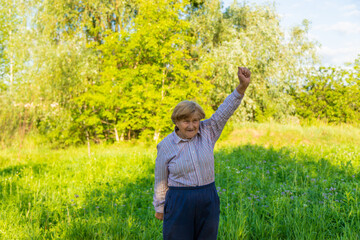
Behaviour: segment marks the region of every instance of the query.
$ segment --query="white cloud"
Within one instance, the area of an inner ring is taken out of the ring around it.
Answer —
[[[352,34],[356,34],[360,33],[360,25],[359,23],[347,22],[337,22],[337,23],[327,26],[326,25],[322,25],[322,30],[329,31],[337,31],[341,33]],[[316,28],[320,29],[320,25]]]
[[[360,46],[356,45],[350,45],[346,47],[336,48],[332,48],[325,46],[321,47],[318,49],[318,53],[323,57],[323,62],[325,63],[337,65],[341,65],[345,63],[346,62],[354,62],[354,61],[360,52]]]
[[[346,12],[346,16],[360,16],[360,11],[356,9],[351,11],[347,13]]]
[[[357,5],[353,4],[349,4],[351,5],[346,5],[340,8],[344,11],[344,16],[359,16],[360,14],[360,10],[359,10]]]
[[[340,8],[343,10],[357,10],[357,6],[354,4],[348,4],[350,5],[346,5]]]

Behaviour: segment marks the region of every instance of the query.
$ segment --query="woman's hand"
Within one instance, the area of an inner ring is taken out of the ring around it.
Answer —
[[[156,218],[162,221],[163,219],[164,214],[162,213],[160,213],[156,212],[155,215]]]
[[[238,67],[238,72],[239,84],[237,88],[236,87],[237,91],[241,94],[244,94],[250,82],[250,78],[251,74],[250,70],[245,67]]]

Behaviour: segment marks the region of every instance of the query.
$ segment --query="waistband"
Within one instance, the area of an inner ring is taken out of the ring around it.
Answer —
[[[172,190],[194,190],[208,188],[215,187],[215,182],[213,182],[211,183],[206,185],[198,186],[191,186],[181,187],[169,186],[169,189]]]

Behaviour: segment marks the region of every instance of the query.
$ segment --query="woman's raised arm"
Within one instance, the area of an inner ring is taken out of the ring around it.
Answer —
[[[238,74],[239,84],[234,92],[229,95],[219,107],[216,111],[211,117],[210,119],[203,121],[204,127],[210,130],[211,135],[211,139],[214,145],[220,136],[223,129],[225,125],[228,120],[239,106],[241,102],[245,92],[250,82],[251,72],[247,68],[243,67],[238,67]]]

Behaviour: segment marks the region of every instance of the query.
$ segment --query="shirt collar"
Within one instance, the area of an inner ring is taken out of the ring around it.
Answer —
[[[187,142],[193,140],[191,139],[183,139],[179,137],[176,133],[176,127],[174,127],[174,130],[172,134],[173,134],[174,142],[177,144],[182,141]],[[197,134],[197,135],[201,135],[201,125],[200,123],[199,128]]]

